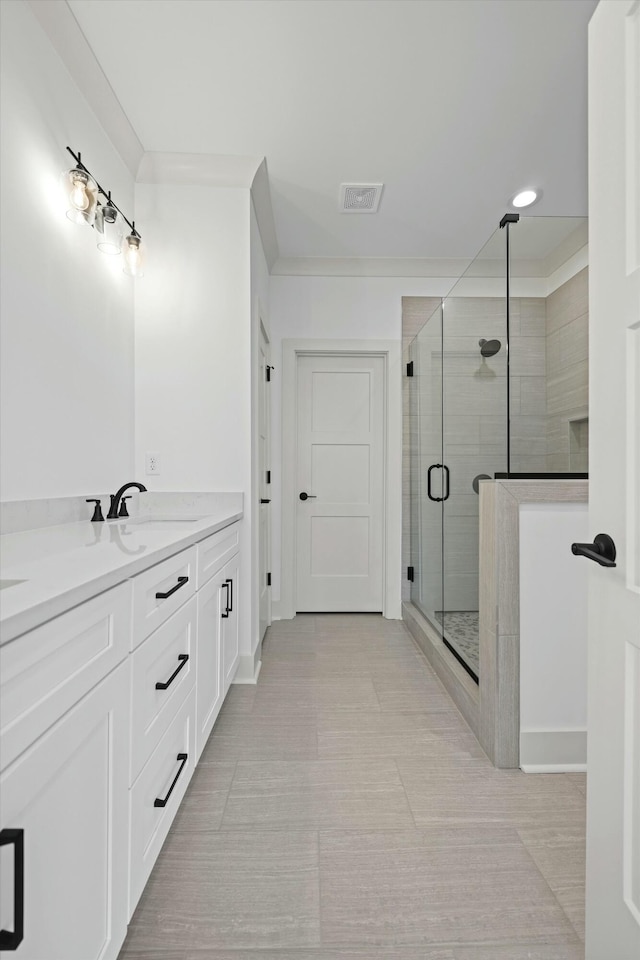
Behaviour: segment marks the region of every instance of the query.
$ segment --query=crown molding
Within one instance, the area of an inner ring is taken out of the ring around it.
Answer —
[[[250,189],[262,162],[262,157],[161,152],[145,152],[140,162],[136,178],[138,183],[188,185],[193,185]]]
[[[310,257],[308,258],[279,258],[274,264],[271,275],[284,276],[325,276],[358,277],[428,277],[457,279],[469,265],[470,260],[403,258],[330,258]]]
[[[113,144],[131,174],[134,178],[145,150],[138,137],[66,0],[26,0],[28,5]]]

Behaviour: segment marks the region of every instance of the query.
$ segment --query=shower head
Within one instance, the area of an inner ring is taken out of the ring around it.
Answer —
[[[500,350],[502,345],[500,340],[496,339],[487,340],[485,339],[479,339],[479,345],[481,350],[481,354],[484,358],[495,356]]]

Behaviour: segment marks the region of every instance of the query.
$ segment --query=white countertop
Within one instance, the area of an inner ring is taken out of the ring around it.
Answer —
[[[94,524],[87,520],[7,534],[0,537],[2,581],[24,581],[4,586],[0,590],[0,642],[4,643],[131,577],[242,518],[242,510],[225,504],[214,510],[192,510],[191,514],[200,516],[196,521],[183,516],[169,522],[138,522],[142,517]]]

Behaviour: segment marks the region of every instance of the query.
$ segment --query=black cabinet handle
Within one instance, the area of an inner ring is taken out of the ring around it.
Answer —
[[[2,829],[0,833],[0,846],[14,844],[14,914],[13,931],[0,930],[0,950],[12,951],[17,949],[24,937],[24,829]]]
[[[299,498],[301,501],[305,501],[308,499],[313,499],[317,498],[317,496],[308,494],[304,491],[299,494]]]
[[[575,555],[583,556],[605,567],[616,567],[616,548],[613,540],[608,534],[598,534],[595,538],[593,543],[573,543],[571,547],[572,553]]]
[[[177,583],[169,590],[166,592],[156,592],[155,596],[158,599],[166,599],[174,593],[181,587],[188,582],[189,577],[185,576],[179,576],[177,579]]]
[[[444,477],[446,481],[446,488],[445,486],[446,491],[443,496],[443,501],[448,500],[450,495],[450,474],[449,469],[447,465],[443,465]]]
[[[230,599],[229,600],[228,613],[231,613],[233,610],[233,579],[228,579],[224,582],[229,585],[229,595]]]
[[[442,497],[434,497],[432,494],[432,474],[433,470],[442,468],[442,464],[436,463],[438,464],[433,464],[428,468],[427,477],[427,494],[428,498],[434,502],[442,502],[444,498]]]
[[[227,580],[221,584],[221,588],[226,590],[226,594],[225,611],[221,613],[221,618],[225,619],[229,617],[230,609],[229,603],[230,597],[230,585],[231,581]]]
[[[176,775],[165,797],[163,798],[156,798],[154,801],[154,807],[165,807],[170,798],[170,797],[188,759],[188,755],[185,753],[179,753],[176,758],[180,762],[180,766]]]
[[[268,504],[272,501],[269,499],[261,498],[260,501],[261,504]]]
[[[189,654],[178,654],[179,665],[170,677],[166,682],[156,682],[155,689],[160,690],[166,690],[171,684],[189,660]]]

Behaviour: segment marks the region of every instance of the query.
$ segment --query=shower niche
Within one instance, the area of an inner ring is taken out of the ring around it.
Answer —
[[[403,301],[404,356],[412,373],[405,381],[406,445],[405,507],[409,520],[405,554],[413,574],[408,599],[425,617],[448,651],[477,683],[479,676],[479,507],[481,483],[497,478],[586,477],[588,456],[588,380],[587,221],[583,218],[522,218],[499,227],[444,299],[406,297]]]

